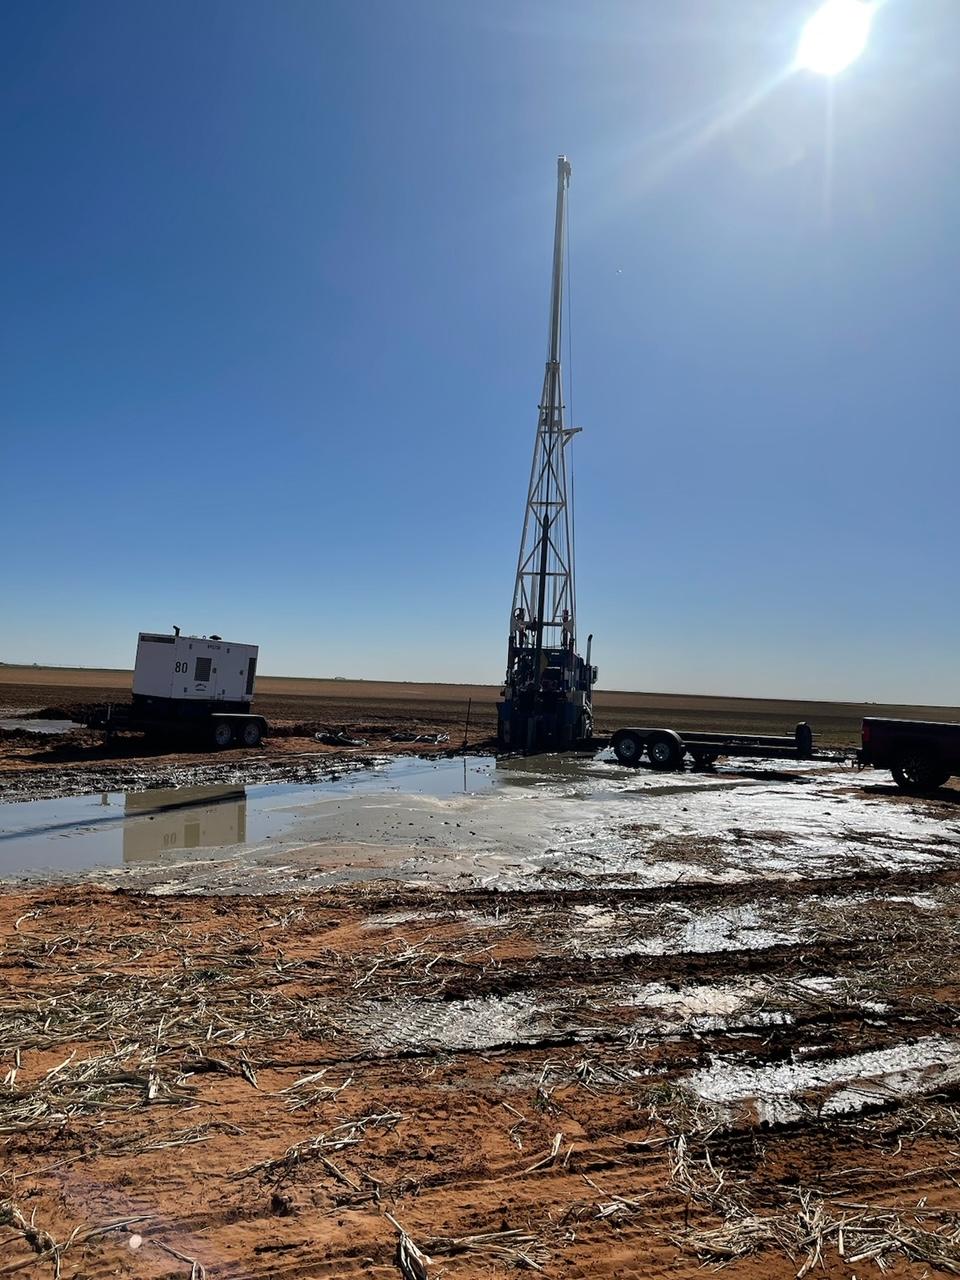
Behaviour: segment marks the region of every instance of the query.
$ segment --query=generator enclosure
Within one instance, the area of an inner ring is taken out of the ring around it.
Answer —
[[[161,701],[176,704],[195,704],[198,711],[202,705],[220,711],[248,712],[254,693],[258,646],[210,638],[172,634],[139,633],[132,689],[134,704],[157,706]]]

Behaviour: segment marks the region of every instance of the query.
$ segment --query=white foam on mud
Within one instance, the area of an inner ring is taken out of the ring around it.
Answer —
[[[570,947],[577,952],[600,956],[655,955],[755,950],[794,945],[810,939],[809,931],[771,927],[771,921],[764,919],[757,903],[697,910],[672,902],[664,919],[664,911],[638,910],[615,912],[586,905],[575,905]]]
[[[646,984],[619,998],[625,1003],[656,1014],[654,1019],[641,1019],[636,1029],[643,1034],[663,1033],[670,1030],[707,1031],[735,1031],[744,1027],[788,1025],[794,1021],[793,1015],[784,1009],[764,1009],[762,1005],[769,992],[761,980],[734,980],[722,984],[691,984],[675,987],[656,982]]]
[[[684,1084],[706,1102],[724,1105],[749,1102],[761,1123],[788,1124],[813,1111],[819,1115],[852,1113],[894,1099],[901,1099],[960,1080],[960,1040],[932,1035],[912,1042],[835,1058],[752,1066],[727,1058],[716,1058],[709,1067],[689,1075]],[[813,1099],[802,1104],[797,1095],[813,1095]]]
[[[713,952],[745,949],[754,950],[794,944],[803,939],[800,931],[774,930],[762,926],[758,907],[753,904],[720,908],[703,912],[691,912],[690,917],[677,936],[668,940],[672,952]]]
[[[914,906],[922,910],[933,910],[941,907],[943,902],[932,893],[900,894],[883,895],[875,893],[863,893],[858,894],[830,896],[821,900],[824,909],[841,909],[888,903]]]
[[[565,850],[567,871],[586,879],[602,874],[611,886],[702,881],[710,882],[781,877],[807,878],[856,871],[931,868],[955,857],[960,848],[960,827],[955,819],[915,804],[891,803],[887,796],[864,795],[854,776],[823,770],[810,769],[803,783],[786,779],[721,788],[690,784],[682,791],[663,795],[651,789],[628,800],[624,794],[609,801],[606,828],[570,841]],[[617,833],[614,827],[618,815],[626,821]]]

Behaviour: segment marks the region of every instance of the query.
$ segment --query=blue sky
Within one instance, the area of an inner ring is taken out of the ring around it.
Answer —
[[[3,198],[0,204],[0,534],[0,660],[130,666],[138,630],[172,626],[259,643],[267,673],[498,681],[544,361],[556,154],[571,156],[572,422],[585,428],[575,444],[580,640],[591,630],[603,688],[960,703],[954,551],[960,332],[957,5],[951,0],[887,0],[865,56],[834,83],[787,71],[810,3],[760,0],[484,0],[213,0],[78,3],[14,0],[0,14]]]

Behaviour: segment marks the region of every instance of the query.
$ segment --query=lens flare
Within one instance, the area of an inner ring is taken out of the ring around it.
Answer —
[[[796,59],[799,67],[823,76],[834,76],[841,72],[860,56],[866,47],[874,14],[874,6],[866,0],[827,0],[807,22],[802,32]]]

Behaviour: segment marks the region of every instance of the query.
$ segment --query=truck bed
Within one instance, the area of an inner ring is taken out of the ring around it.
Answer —
[[[863,720],[861,747],[857,757],[862,765],[891,769],[895,780],[901,789],[920,793],[935,790],[950,777],[960,775],[960,723],[906,720],[868,717]]]

